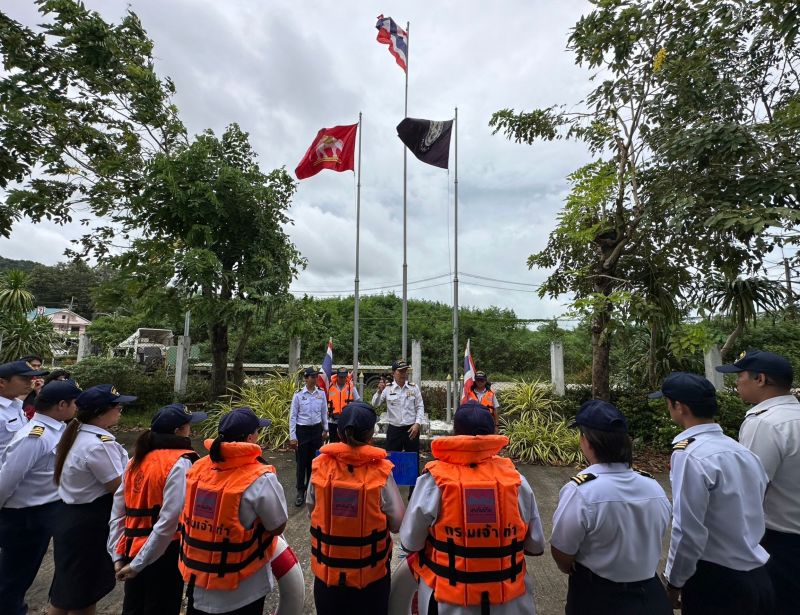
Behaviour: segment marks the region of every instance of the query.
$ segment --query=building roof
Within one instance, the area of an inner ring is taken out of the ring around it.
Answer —
[[[66,313],[70,314],[70,321],[76,324],[91,324],[91,321],[81,316],[68,308],[50,307],[44,307],[44,311],[41,315],[49,318],[59,313]],[[27,319],[32,320],[41,314],[38,313],[38,308],[27,312]]]

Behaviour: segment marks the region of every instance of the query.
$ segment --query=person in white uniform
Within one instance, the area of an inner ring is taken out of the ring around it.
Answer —
[[[126,468],[120,487],[116,490],[109,526],[108,552],[114,561],[118,580],[125,582],[122,615],[178,615],[182,603],[184,584],[178,569],[179,544],[177,531],[186,493],[186,472],[199,457],[191,445],[191,425],[207,419],[206,412],[192,412],[183,404],[175,403],[160,408],[152,418],[151,427],[137,438],[133,457]]]
[[[402,550],[415,555],[409,557],[409,565],[419,578],[419,614],[424,615],[519,615],[535,613],[532,582],[526,568],[525,555],[538,556],[543,554],[545,542],[541,520],[533,491],[525,478],[515,469],[511,460],[496,455],[508,442],[507,436],[495,435],[494,419],[481,404],[471,401],[460,406],[454,416],[454,436],[433,439],[432,452],[437,461],[430,462],[418,479],[400,529]]]
[[[113,494],[120,485],[123,472],[128,461],[128,453],[108,430],[118,422],[122,412],[122,405],[137,400],[135,396],[121,395],[112,384],[101,384],[83,391],[76,401],[78,410],[75,418],[67,426],[57,448],[54,475],[59,495],[64,502],[54,532],[54,576],[50,592],[51,609],[49,615],[94,615],[97,602],[114,588],[116,580],[113,563],[106,549],[109,530],[108,523],[112,507]]]
[[[720,372],[737,374],[736,386],[737,392],[744,402],[754,404],[747,412],[739,433],[739,442],[757,455],[761,461],[769,480],[764,502],[766,531],[761,544],[771,556],[766,565],[776,596],[776,615],[788,615],[800,613],[800,558],[800,401],[791,393],[793,370],[789,360],[779,355],[758,350],[749,350],[741,355],[733,364],[717,367]]]
[[[17,361],[0,365],[0,460],[6,448],[16,433],[28,422],[23,409],[23,402],[17,398],[27,396],[32,389],[33,379],[41,377],[49,372],[35,369],[28,363],[24,361]]]
[[[565,614],[572,615],[670,615],[672,610],[662,584],[656,575],[664,535],[668,526],[671,507],[664,490],[652,476],[632,469],[632,445],[625,416],[612,404],[599,400],[591,400],[584,403],[577,412],[573,426],[580,428],[580,447],[590,466],[574,477],[560,491],[558,505],[553,518],[551,552],[560,570],[569,576]]]
[[[82,391],[72,380],[49,383],[41,389],[35,402],[35,411],[31,420],[18,431],[6,449],[0,468],[0,604],[7,615],[25,615],[28,611],[24,596],[33,582],[48,548],[55,524],[58,518],[61,501],[53,478],[56,447],[64,431],[65,421],[72,420],[76,411],[75,400]]]
[[[673,501],[673,520],[668,558],[664,575],[673,607],[682,609],[683,615],[771,615],[774,611],[774,593],[765,565],[770,555],[759,544],[765,528],[762,504],[768,480],[762,464],[755,454],[723,433],[721,426],[713,421],[718,409],[715,387],[703,376],[676,371],[664,380],[661,390],[650,396],[664,396],[671,419],[685,430],[674,439],[670,467]]]

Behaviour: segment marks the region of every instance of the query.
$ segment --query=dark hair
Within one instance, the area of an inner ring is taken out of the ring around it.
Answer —
[[[61,400],[55,401],[42,401],[38,395],[35,400],[34,405],[35,412],[41,413],[44,412],[46,413],[48,411],[58,404]],[[64,401],[71,401],[69,400],[62,400]]]
[[[32,355],[26,355],[22,357],[20,357],[19,361],[24,361],[29,362],[33,360],[36,360],[43,364],[43,359],[41,356],[34,354],[30,354]]]
[[[617,432],[608,432],[589,428],[581,425],[579,428],[593,450],[597,458],[599,463],[625,463],[628,467],[632,466],[632,441],[630,437],[627,433]]]
[[[69,379],[71,375],[68,371],[59,368],[52,371],[44,378],[43,384],[45,385],[53,381],[61,379]]]
[[[713,417],[718,411],[718,406],[716,398],[704,402],[700,401],[687,402],[683,401],[681,402],[689,408],[693,416],[704,419]],[[667,397],[673,404],[681,400],[675,400],[671,398]]]
[[[161,449],[191,449],[191,441],[188,437],[180,436],[176,434],[162,434],[148,429],[140,434],[135,443],[133,457],[131,461],[131,470],[140,465],[149,453],[154,450]]]
[[[245,442],[250,434],[246,434],[242,435],[218,435],[213,441],[209,451],[209,455],[212,461],[217,462],[225,461],[221,450],[221,444],[227,442]]]
[[[356,431],[353,425],[346,427],[342,436],[345,443],[352,447],[358,447],[368,445],[371,438],[374,433],[374,428],[364,431]]]
[[[757,379],[759,374],[763,374],[765,377],[765,381],[768,386],[774,386],[783,389],[790,389],[792,384],[792,377],[787,378],[783,375],[766,374],[766,372],[748,371],[750,378],[754,380]]]
[[[112,408],[117,404],[108,404],[98,407],[78,407],[76,415],[68,424],[57,446],[56,453],[54,476],[55,483],[59,485],[66,458],[73,445],[78,433],[81,424],[88,423],[93,419],[101,415]]]

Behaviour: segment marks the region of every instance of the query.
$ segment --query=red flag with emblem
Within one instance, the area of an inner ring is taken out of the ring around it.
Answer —
[[[296,176],[301,180],[312,176],[324,169],[330,169],[338,172],[354,170],[354,157],[358,124],[354,124],[321,129],[295,170]]]

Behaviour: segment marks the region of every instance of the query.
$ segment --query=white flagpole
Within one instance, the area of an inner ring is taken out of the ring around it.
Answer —
[[[456,106],[455,111],[454,129],[455,135],[455,157],[454,200],[454,268],[453,291],[453,359],[453,408],[456,409],[459,403],[458,380],[458,348],[459,324],[458,271],[458,135],[458,111]]]
[[[361,145],[362,123],[362,113],[359,111],[358,132],[358,159],[357,182],[356,215],[356,239],[355,262],[354,299],[354,321],[353,344],[353,369],[352,373],[354,382],[358,382],[359,357],[359,258],[360,236],[360,201],[361,179]]]
[[[407,360],[408,308],[407,277],[407,147],[403,143],[403,255],[402,278],[402,311],[401,356],[404,361]],[[410,61],[410,22],[407,22],[406,32],[407,38],[406,60],[405,83],[405,94],[404,117],[408,117],[408,77]]]

